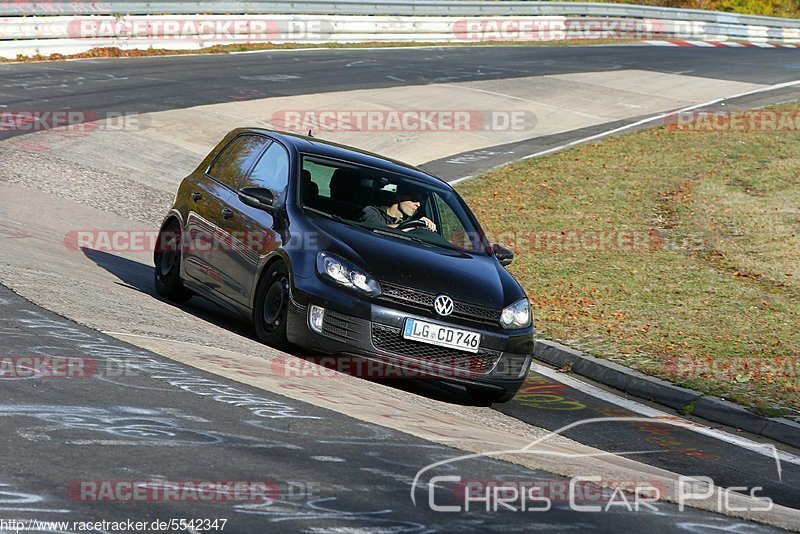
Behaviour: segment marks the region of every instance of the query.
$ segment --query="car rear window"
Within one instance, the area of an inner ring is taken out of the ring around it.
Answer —
[[[223,149],[209,168],[208,174],[213,178],[234,190],[238,190],[244,182],[250,170],[263,149],[270,141],[266,137],[255,135],[240,135],[233,140]]]

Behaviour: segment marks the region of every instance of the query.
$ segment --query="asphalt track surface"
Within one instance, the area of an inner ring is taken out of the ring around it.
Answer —
[[[108,518],[116,505],[90,505],[68,501],[63,485],[89,473],[93,479],[126,478],[125,464],[149,465],[148,477],[253,480],[253,473],[286,483],[292,480],[319,480],[320,487],[339,488],[324,494],[323,511],[310,512],[308,500],[293,501],[280,516],[265,515],[268,521],[293,522],[303,513],[324,525],[404,525],[410,528],[484,528],[515,523],[514,515],[461,518],[444,520],[424,507],[410,508],[407,482],[416,470],[444,455],[457,456],[457,451],[420,441],[383,428],[363,424],[329,411],[311,422],[300,419],[277,429],[241,424],[243,409],[229,406],[208,406],[185,393],[180,399],[147,377],[120,384],[97,380],[48,382],[47,400],[39,380],[15,381],[2,388],[9,431],[4,458],[15,458],[8,468],[8,490],[43,496],[57,508],[79,509],[89,517]],[[751,49],[670,49],[628,46],[577,48],[508,47],[306,51],[213,56],[194,56],[0,65],[0,104],[6,109],[86,109],[129,113],[158,111],[214,103],[321,92],[622,69],[639,69],[731,80],[775,84],[797,79],[800,65],[796,51]],[[764,486],[764,494],[787,506],[800,509],[800,471],[797,465],[783,463],[780,481],[773,460],[683,429],[664,429],[664,425],[610,424],[574,429],[565,434],[575,440],[609,451],[650,451],[634,459],[681,473],[710,476],[721,485]],[[581,418],[632,414],[619,408],[535,374],[517,399],[497,409],[534,425],[554,430]],[[154,447],[139,447],[141,436],[118,445],[94,425],[114,425],[138,412],[113,412],[116,405],[137,409],[160,425],[187,424],[190,437],[169,445],[147,442]],[[14,304],[3,308],[3,355],[18,355],[49,344],[40,331],[13,324],[27,313],[48,314],[4,292],[1,296]],[[514,152],[501,146],[489,157],[468,157],[457,168],[438,161],[426,166],[448,179],[519,157],[519,153],[568,141],[597,132],[593,130],[535,142]],[[73,415],[104,420],[73,428],[57,426],[69,413],[54,411],[52,425],[27,427],[47,410],[26,415],[21,405],[77,407]],[[348,460],[337,475],[338,462],[298,462],[289,448],[252,446],[277,435],[315,456],[332,456]],[[397,387],[457,403],[465,399],[446,385],[408,382]],[[375,436],[388,436],[407,447],[393,447],[394,476],[376,473],[387,466]],[[68,462],[62,460],[44,470],[34,468],[42,457],[65,455],[62,441],[75,442]],[[135,514],[163,517],[165,503],[136,506]],[[605,519],[581,516],[580,528],[609,528],[620,523],[590,524]],[[175,513],[200,512],[211,518],[211,509],[181,503]],[[503,475],[544,477],[553,475],[520,473],[518,468],[502,463]],[[476,477],[490,476],[498,464],[475,466]],[[543,395],[562,397],[560,407],[536,402]],[[547,523],[565,525],[575,520],[566,514],[562,517],[547,516]],[[624,523],[637,529],[678,524],[675,519],[651,525]],[[784,90],[779,99],[796,98],[796,93]],[[364,515],[370,507],[391,512]],[[192,439],[209,439],[222,436],[218,441],[195,443]],[[302,441],[302,434],[328,443]],[[367,502],[357,489],[370,488]],[[302,405],[310,414],[325,410]],[[264,461],[277,457],[265,472]],[[299,76],[283,82],[281,76]],[[205,474],[197,465],[209,466]],[[346,467],[363,466],[361,472]]]
[[[636,69],[763,84],[775,84],[795,79],[800,71],[800,58],[795,50],[743,48],[721,49],[686,48],[670,49],[642,46],[566,47],[488,47],[376,49],[341,49],[265,52],[242,54],[87,60],[17,64],[0,64],[0,101],[11,109],[35,109],[45,103],[48,109],[90,109],[98,111],[151,112],[238,100],[364,89],[586,72],[603,72],[626,69]]]
[[[658,503],[658,512],[629,512],[617,504],[604,513],[577,513],[553,496],[552,509],[545,512],[487,511],[479,503],[467,513],[434,512],[428,505],[428,485],[418,485],[416,507],[409,495],[417,471],[435,462],[458,458],[462,452],[214,376],[126,344],[50,313],[0,287],[2,356],[68,354],[83,355],[82,372],[72,378],[39,376],[5,380],[0,391],[0,412],[4,433],[0,446],[3,468],[0,477],[0,519],[55,521],[167,521],[174,519],[227,520],[224,532],[259,533],[268,531],[357,532],[502,531],[536,529],[618,532],[621,525],[639,532],[730,530],[738,532],[769,532],[773,529],[706,512],[688,509],[679,513],[675,504]],[[464,481],[522,481],[548,488],[566,484],[564,478],[488,458],[474,458],[447,464],[428,473],[423,482],[436,475],[461,476]],[[220,490],[215,503],[187,490],[187,480],[195,484],[240,481],[265,490],[235,495]],[[455,483],[439,483],[432,499],[438,506],[465,506]],[[586,486],[584,504],[607,506],[612,493],[592,493]],[[134,497],[125,486],[134,481],[151,489]],[[169,487],[182,490],[168,495]]]
[[[721,487],[741,486],[764,488],[757,494],[769,497],[779,504],[800,510],[800,465],[782,462],[778,465],[772,456],[756,453],[696,432],[665,423],[634,423],[614,422],[600,422],[567,430],[562,434],[581,443],[609,452],[638,452],[627,456],[640,462],[690,476],[709,476]],[[573,422],[602,417],[634,417],[638,415],[611,402],[583,393],[540,374],[531,372],[527,381],[513,401],[493,407],[501,412],[535,426],[555,431]],[[85,254],[99,266],[118,276],[128,286],[157,297],[152,286],[153,268],[102,252],[83,250]],[[419,395],[454,404],[474,405],[474,401],[460,388],[442,381],[426,379],[380,380],[380,383]],[[251,329],[212,304],[194,297],[185,307],[200,319],[226,327],[248,337],[253,337]],[[756,443],[769,443],[768,439],[758,436],[749,436]],[[799,454],[787,446],[778,444],[779,448]],[[669,408],[660,407],[664,412],[678,414]],[[298,352],[296,356],[305,357],[308,352]],[[729,429],[730,433],[737,434],[737,430]]]
[[[494,405],[494,409],[535,426],[555,431],[578,442],[606,451],[620,454],[643,463],[688,476],[710,476],[719,487],[745,486],[750,489],[760,487],[757,494],[771,498],[775,503],[800,510],[800,465],[783,461],[777,462],[766,447],[758,453],[721,440],[664,422],[638,420],[641,415],[614,403],[582,392],[543,375],[531,372],[526,382],[513,400],[507,403]],[[408,391],[456,404],[469,402],[459,390],[445,383],[429,381],[408,381],[394,385]],[[635,422],[613,421],[598,421],[563,430],[568,425],[593,419],[622,417],[638,418]],[[769,444],[770,440],[757,436],[748,436],[754,443]],[[662,412],[678,415],[675,411],[665,407],[658,407]],[[727,429],[728,433],[742,437],[746,435],[733,429]],[[794,450],[787,446],[777,444],[779,450]]]

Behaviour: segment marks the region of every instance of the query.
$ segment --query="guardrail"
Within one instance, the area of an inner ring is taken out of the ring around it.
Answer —
[[[279,43],[423,42],[432,43],[531,41],[610,38],[655,39],[742,40],[800,43],[800,20],[738,15],[725,13],[620,4],[553,2],[491,2],[444,0],[306,0],[302,2],[246,1],[196,1],[162,0],[151,2],[119,0],[115,1],[27,2],[0,0],[0,57],[81,53],[96,47],[194,49],[221,44],[268,42]]]
[[[173,0],[161,0],[150,2],[133,0],[97,1],[88,0],[68,1],[52,1],[0,0],[0,16],[33,15],[86,15],[105,14],[142,15],[165,14],[312,14],[335,15],[474,16],[576,16],[654,18],[665,20],[685,20],[734,24],[749,24],[781,27],[800,28],[800,20],[735,14],[711,11],[619,4],[580,2],[489,1],[431,0],[310,0],[285,2],[269,0],[199,0],[195,1]]]

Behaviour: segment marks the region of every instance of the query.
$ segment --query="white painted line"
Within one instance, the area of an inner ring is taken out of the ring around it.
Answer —
[[[338,457],[328,456],[311,456],[312,459],[322,462],[345,462],[346,460],[342,458]]]
[[[592,385],[581,381],[569,375],[532,362],[531,370],[546,377],[559,382],[576,390],[606,402],[611,403],[640,415],[647,417],[686,421],[686,429],[739,447],[770,458],[777,458],[788,463],[800,465],[800,457],[777,449],[771,444],[761,443],[720,430],[661,411],[632,400],[621,397]]]
[[[667,41],[644,41],[645,44],[653,46],[664,46],[675,47],[679,46],[678,44]]]
[[[701,47],[716,47],[717,45],[703,41],[685,41],[688,43],[694,46]]]
[[[747,46],[743,44],[736,42],[724,42],[723,44],[728,47],[739,47],[744,48]]]
[[[561,151],[570,147],[600,139],[649,123],[662,119],[670,115],[705,107],[729,100],[760,93],[800,85],[800,80],[794,80],[760,88],[726,97],[720,98],[710,101],[663,113],[640,120],[633,123],[569,142],[552,148],[525,156],[515,161],[522,161],[542,156]],[[475,177],[474,174],[448,182],[452,186]],[[491,170],[505,166],[514,162],[507,162],[487,170]]]

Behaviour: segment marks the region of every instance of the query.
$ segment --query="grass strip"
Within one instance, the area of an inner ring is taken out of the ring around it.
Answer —
[[[515,249],[516,257],[510,269],[526,289],[534,309],[540,337],[558,341],[681,385],[745,404],[767,415],[785,415],[800,410],[800,171],[800,104],[768,108],[786,119],[782,132],[697,124],[693,130],[663,126],[580,146],[551,156],[511,164],[459,185],[459,190],[478,215],[490,237]]]

